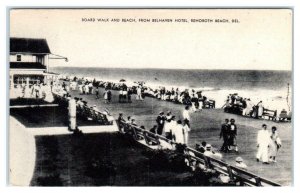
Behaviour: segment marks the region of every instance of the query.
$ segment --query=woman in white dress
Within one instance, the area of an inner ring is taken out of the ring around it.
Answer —
[[[78,85],[80,95],[84,94],[83,93],[83,86],[82,85]]]
[[[187,122],[185,121],[184,120],[183,130],[184,140],[184,144],[186,144],[187,146],[188,142],[188,137],[190,130],[190,129]]]
[[[263,105],[261,100],[257,105],[258,111],[257,109],[258,112],[257,117],[260,118],[262,117],[263,113]]]
[[[45,99],[44,100],[51,103],[52,101],[53,103],[54,99],[53,94],[51,90],[51,86],[49,85],[45,85],[44,87],[45,95]]]
[[[108,91],[109,90],[105,89],[104,96],[105,103],[109,102],[108,101]]]
[[[276,157],[279,149],[282,145],[281,143],[281,139],[280,139],[278,134],[277,129],[274,125],[272,128],[272,132],[270,137],[271,137],[270,149],[269,150],[270,161],[275,162],[276,162]]]
[[[179,120],[178,119],[176,127],[173,128],[175,129],[171,130],[174,132],[173,135],[176,143],[183,144],[184,144],[185,140],[184,138],[184,134],[182,122],[183,121]]]

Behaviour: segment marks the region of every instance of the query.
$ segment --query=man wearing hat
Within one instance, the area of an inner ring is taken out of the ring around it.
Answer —
[[[268,151],[270,144],[271,140],[269,131],[267,129],[267,125],[263,123],[262,128],[259,132],[258,130],[257,140],[257,144],[258,150],[256,156],[257,161],[261,161],[265,164],[269,164],[269,160]]]
[[[165,120],[164,112],[162,110],[159,114],[159,115],[156,120],[157,124],[157,134],[162,135],[164,126]]]
[[[228,144],[229,138],[229,119],[225,119],[225,123],[223,125],[222,123],[220,135],[220,139],[223,138],[223,144],[221,148],[221,151],[226,152],[230,151],[229,150]]]

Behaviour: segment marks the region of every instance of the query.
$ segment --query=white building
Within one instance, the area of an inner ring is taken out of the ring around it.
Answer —
[[[10,73],[9,71],[10,79],[10,89],[11,93],[14,93],[15,89],[21,86],[28,85],[30,87],[35,84],[45,83],[49,83],[49,79],[50,80],[57,78],[57,74],[53,73],[49,73],[49,59],[63,59],[68,60],[66,58],[56,55],[52,54],[47,43],[46,39],[19,38],[12,37],[10,40]],[[54,58],[48,57],[51,55],[58,56]]]
[[[12,89],[21,84],[29,84],[30,86],[36,83],[43,83],[47,74],[48,70],[49,58],[50,50],[46,40],[44,39],[15,38],[10,38],[10,88]]]

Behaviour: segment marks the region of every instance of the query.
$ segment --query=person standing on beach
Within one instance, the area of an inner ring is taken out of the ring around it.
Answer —
[[[164,112],[161,111],[159,114],[159,115],[156,120],[157,124],[157,128],[158,126],[157,131],[158,129],[157,133],[160,135],[162,135],[164,126],[165,120]]]
[[[269,155],[270,159],[270,161],[275,162],[276,162],[276,158],[278,151],[281,147],[282,146],[281,142],[281,138],[280,140],[277,130],[277,129],[274,125],[272,128],[271,138],[270,149]]]
[[[142,89],[140,85],[137,87],[137,98],[136,96],[137,100],[143,100],[142,95]]]
[[[190,125],[190,119],[189,108],[191,108],[187,105],[183,111],[182,115],[183,117],[184,122],[186,122],[186,124],[187,124],[189,128],[191,128]]]
[[[237,141],[236,142],[237,134],[237,126],[235,124],[235,120],[233,119],[230,120],[229,129],[229,133],[228,131],[229,135],[228,144],[228,148],[229,150],[233,149],[231,148],[232,146],[235,147],[235,151],[238,152]]]
[[[263,123],[262,128],[259,132],[258,130],[257,140],[257,144],[258,150],[256,156],[257,162],[261,161],[265,164],[269,164],[268,147],[269,149],[270,144],[270,140],[271,140],[269,131],[267,129],[267,125]]]
[[[223,125],[222,123],[220,135],[220,139],[223,138],[223,144],[221,148],[221,151],[226,152],[230,151],[229,150],[228,144],[229,138],[230,137],[229,134],[229,119],[225,119],[225,123]]]

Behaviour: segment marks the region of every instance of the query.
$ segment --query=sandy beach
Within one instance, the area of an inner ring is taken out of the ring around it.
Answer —
[[[266,120],[259,120],[232,114],[224,113],[222,109],[204,109],[200,112],[191,113],[191,130],[189,138],[189,146],[194,147],[196,143],[200,143],[204,140],[217,149],[221,147],[222,143],[222,139],[219,139],[220,127],[225,118],[235,118],[238,129],[238,135],[237,140],[240,152],[223,154],[223,158],[229,163],[234,164],[234,161],[237,156],[241,156],[245,161],[248,166],[248,171],[273,180],[283,185],[291,185],[292,181],[292,173],[293,169],[292,158],[292,123],[278,123]],[[138,125],[144,125],[148,130],[155,124],[155,120],[160,111],[167,112],[169,109],[178,119],[181,118],[181,113],[184,107],[182,104],[175,104],[171,102],[146,97],[144,101],[136,101],[133,95],[133,103],[118,103],[118,92],[112,91],[113,95],[111,103],[104,103],[103,97],[96,99],[95,95],[81,95],[76,91],[71,91],[72,97],[81,97],[88,102],[88,105],[96,105],[100,110],[106,108],[110,111],[113,116],[117,118],[119,113],[123,113],[125,118],[128,116],[132,116],[136,120]],[[267,124],[269,129],[273,126],[277,127],[283,145],[279,152],[276,163],[265,165],[261,163],[257,163],[255,157],[257,149],[256,146],[256,141],[257,133],[263,123]],[[103,96],[104,89],[101,89],[100,96]]]

